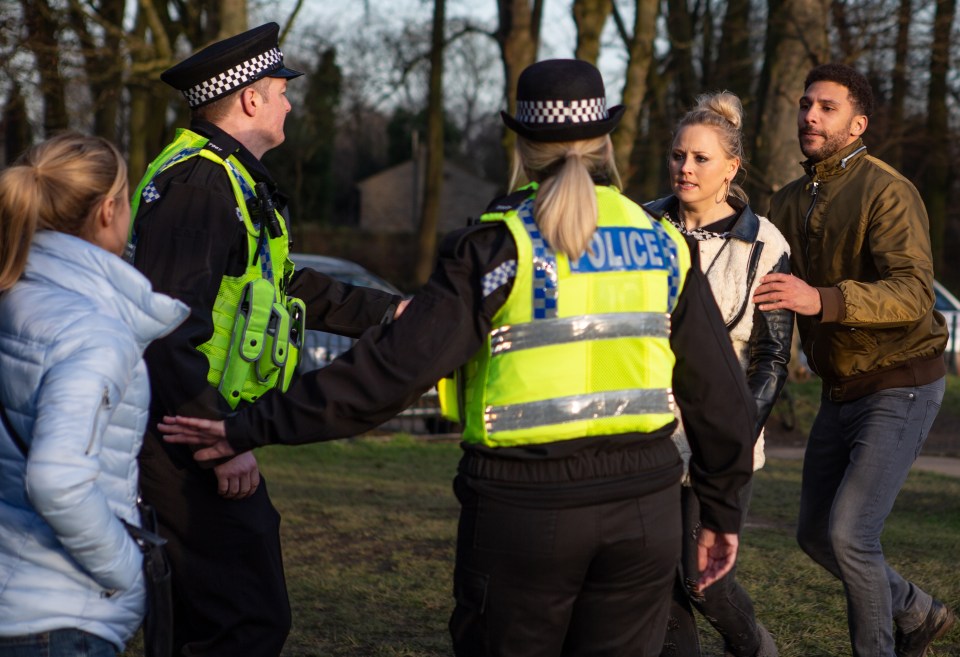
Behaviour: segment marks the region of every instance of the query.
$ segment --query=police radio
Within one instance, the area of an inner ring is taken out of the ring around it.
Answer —
[[[277,217],[276,205],[266,183],[264,182],[258,182],[255,186],[255,197],[248,200],[248,211],[255,222],[262,226],[266,226],[270,238],[276,238],[282,235],[282,229],[279,221]]]

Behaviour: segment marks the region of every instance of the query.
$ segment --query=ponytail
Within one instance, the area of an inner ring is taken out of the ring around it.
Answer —
[[[586,250],[597,228],[598,212],[594,175],[609,177],[619,188],[620,180],[613,159],[612,145],[608,135],[592,139],[569,142],[537,142],[521,138],[517,142],[518,159],[528,178],[539,181],[540,185],[534,208],[534,217],[542,235],[554,250],[566,254],[571,260],[580,258]],[[516,165],[514,173],[514,184],[519,178]]]
[[[33,173],[29,168],[21,166],[13,166],[0,173],[0,291],[8,289],[19,279],[25,268],[29,249],[39,221],[39,196],[34,192],[37,182]]]

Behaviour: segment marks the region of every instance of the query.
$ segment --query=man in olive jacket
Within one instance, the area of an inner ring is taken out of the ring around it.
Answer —
[[[784,308],[795,311],[804,353],[823,384],[821,406],[809,437],[804,460],[798,541],[808,555],[843,582],[848,605],[848,622],[854,657],[922,657],[931,643],[951,629],[954,612],[886,565],[880,542],[883,525],[936,416],[944,394],[946,325],[934,308],[933,271],[927,214],[916,188],[893,168],[868,154],[862,139],[874,101],[868,81],[849,65],[825,64],[810,71],[799,103],[798,130],[805,174],[773,195],[769,217],[791,244],[791,274],[765,275],[753,298],[763,311]]]

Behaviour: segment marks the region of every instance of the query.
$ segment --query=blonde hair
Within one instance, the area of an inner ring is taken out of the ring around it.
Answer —
[[[106,199],[118,197],[126,192],[127,174],[125,160],[115,146],[105,139],[68,132],[54,137],[31,148],[12,165],[0,173],[0,292],[10,287],[23,275],[30,246],[35,232],[42,229],[53,230],[88,239],[92,234],[91,220]]]
[[[742,131],[743,115],[742,104],[738,96],[728,91],[723,91],[709,94],[702,94],[696,98],[696,105],[683,116],[677,126],[675,134],[679,134],[682,128],[693,125],[703,125],[713,128],[718,136],[720,144],[729,159],[740,159],[740,171],[746,172]],[[747,203],[749,202],[748,195],[737,182],[730,180],[729,194]]]
[[[572,259],[579,258],[586,250],[597,227],[598,211],[593,176],[605,177],[620,189],[622,184],[615,164],[611,139],[606,135],[598,138],[566,142],[540,142],[518,137],[510,188],[515,190],[527,180],[539,182],[539,187],[534,208],[534,217],[542,235],[554,250],[565,254]]]

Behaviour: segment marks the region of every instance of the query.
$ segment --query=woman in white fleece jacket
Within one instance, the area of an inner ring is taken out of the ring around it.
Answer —
[[[66,133],[36,146],[0,174],[0,402],[4,416],[0,433],[0,656],[48,655],[52,657],[111,656],[122,649],[140,625],[145,610],[141,552],[120,519],[139,526],[137,457],[147,418],[149,387],[142,352],[150,341],[169,332],[185,318],[188,308],[170,298],[152,292],[148,281],[119,257],[124,250],[130,214],[125,162],[115,147],[104,139]]]
[[[764,464],[763,426],[786,379],[794,317],[790,311],[761,312],[752,302],[753,290],[767,272],[789,272],[789,248],[783,236],[767,219],[756,215],[748,204],[747,196],[735,180],[743,165],[742,106],[735,94],[723,92],[699,96],[696,106],[679,121],[668,160],[672,195],[644,206],[649,210],[667,218],[698,245],[700,262],[725,321],[735,351],[747,377],[748,386],[757,403],[757,423],[755,433],[754,470]],[[685,545],[662,657],[696,657],[701,654],[691,603],[724,637],[725,655],[736,657],[774,657],[778,653],[772,637],[756,619],[750,597],[736,580],[736,569],[705,591],[696,590],[696,539],[699,504],[688,485],[682,491]],[[681,426],[674,437],[686,463],[690,457],[684,434]],[[751,491],[750,483],[741,490],[744,520]]]

